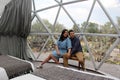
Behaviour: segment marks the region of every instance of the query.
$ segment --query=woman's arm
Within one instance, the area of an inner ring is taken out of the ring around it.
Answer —
[[[68,47],[67,54],[68,58],[70,58],[71,54],[71,47],[72,49],[71,41],[68,37],[67,42],[67,49]]]
[[[60,55],[60,52],[57,45],[55,45],[55,49],[58,55]]]

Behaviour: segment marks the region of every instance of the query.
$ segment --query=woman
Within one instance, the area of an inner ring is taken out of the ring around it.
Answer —
[[[55,51],[51,52],[53,53],[51,54],[40,64],[41,65],[36,68],[42,68],[43,67],[43,63],[44,64],[50,60],[51,59],[52,59],[56,62],[55,63],[59,64],[59,58],[64,57],[62,56],[66,53],[70,53],[71,49],[71,42],[69,38],[68,37],[68,30],[66,29],[64,29],[61,34],[60,37],[57,42],[55,46]]]

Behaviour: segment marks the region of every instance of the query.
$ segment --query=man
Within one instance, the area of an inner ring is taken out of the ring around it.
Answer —
[[[85,70],[84,57],[81,44],[79,38],[76,37],[73,30],[71,30],[70,29],[69,34],[71,41],[72,46],[71,53],[70,54],[66,53],[63,57],[63,62],[65,67],[68,67],[68,59],[72,56],[76,56],[78,59],[80,63],[83,70]]]

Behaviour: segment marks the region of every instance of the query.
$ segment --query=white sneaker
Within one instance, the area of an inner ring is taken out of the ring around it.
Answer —
[[[36,67],[38,68],[36,69],[42,69],[44,67],[41,65]]]

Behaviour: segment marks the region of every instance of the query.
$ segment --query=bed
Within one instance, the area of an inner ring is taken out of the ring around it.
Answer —
[[[0,55],[0,80],[6,80],[8,79],[6,78],[10,79],[16,77],[20,75],[29,73],[33,71],[34,69],[34,67],[32,63],[28,61],[22,60],[18,58],[12,56],[6,55]],[[4,79],[3,78],[4,75]]]
[[[29,74],[24,74],[26,75],[22,75],[11,79],[9,80],[47,80],[41,77],[35,76],[37,75]]]

